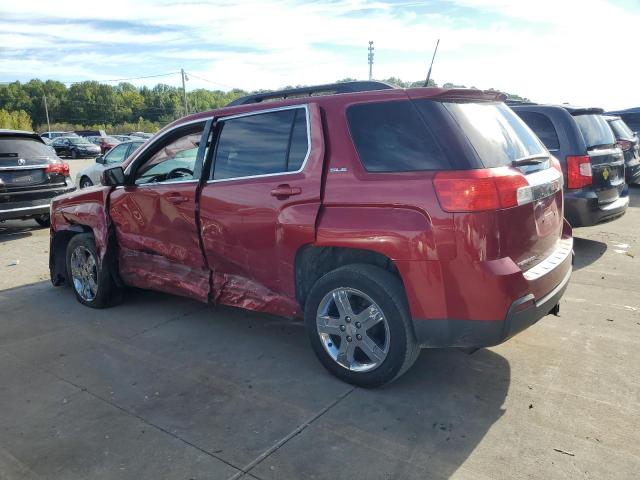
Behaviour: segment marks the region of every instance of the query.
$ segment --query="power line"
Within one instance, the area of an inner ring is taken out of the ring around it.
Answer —
[[[125,78],[113,79],[106,79],[94,80],[100,82],[118,82],[123,81],[143,79],[152,78],[162,77],[180,74],[180,70],[175,72],[173,72],[162,74],[143,76]],[[65,83],[79,83],[83,81],[78,82],[62,82]]]
[[[197,79],[207,82],[211,84],[228,88],[234,89],[237,88],[226,84],[225,84],[218,82],[212,81],[208,79],[201,77],[190,72],[184,72],[187,73],[189,77],[190,76]]]

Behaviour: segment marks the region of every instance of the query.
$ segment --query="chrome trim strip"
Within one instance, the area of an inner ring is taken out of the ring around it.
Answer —
[[[546,257],[543,261],[523,273],[524,278],[529,281],[535,280],[550,272],[566,260],[565,259],[571,254],[573,247],[573,238],[569,238],[567,239],[561,239],[558,241],[558,245],[550,255]]]
[[[50,203],[27,207],[23,207],[10,209],[2,209],[1,208],[0,213],[12,212],[23,211],[27,211],[32,210],[39,209],[43,207],[51,207],[51,202],[48,202]]]
[[[305,168],[311,152],[311,133],[310,116],[308,104],[301,105],[295,105],[261,110],[253,111],[241,114],[233,115],[226,117],[221,117],[216,120],[220,121],[274,112],[286,110],[299,109],[304,108],[306,116],[306,120],[307,140],[308,146],[306,154],[301,166],[298,170],[289,172],[280,172],[247,176],[236,177],[214,180],[207,180],[206,184],[216,183],[220,183],[238,180],[246,180],[258,178],[266,178],[276,176],[289,175],[301,173]]]
[[[0,167],[0,171],[19,170],[45,169],[49,167],[46,163],[45,165],[30,165],[16,166]]]
[[[190,180],[170,181],[157,182],[142,184],[130,185],[129,188],[134,187],[150,187],[158,185],[165,185],[193,183],[199,183],[199,180],[191,179]]]

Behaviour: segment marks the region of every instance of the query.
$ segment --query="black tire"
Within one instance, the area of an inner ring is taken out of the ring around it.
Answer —
[[[328,371],[344,381],[358,386],[370,388],[379,386],[392,381],[408,370],[418,357],[420,350],[416,340],[403,286],[397,276],[379,267],[365,264],[355,264],[342,267],[327,273],[317,281],[310,291],[305,304],[305,322],[312,347],[319,360]],[[373,370],[360,372],[347,369],[331,357],[325,348],[317,329],[317,313],[323,298],[332,291],[341,288],[355,289],[365,294],[378,305],[387,321],[389,333],[388,353],[382,362]]]
[[[49,227],[50,225],[50,218],[49,214],[45,214],[32,218],[42,227]]]
[[[88,177],[84,176],[83,176],[80,181],[80,185],[79,185],[82,190],[82,188],[86,188],[92,186],[93,186],[93,182]]]
[[[70,153],[70,155],[72,159],[76,159],[78,158],[78,154],[77,150],[73,149],[72,149]]]
[[[66,263],[67,279],[78,301],[83,304],[92,308],[105,308],[120,302],[122,298],[122,289],[118,287],[113,278],[110,262],[106,260],[100,265],[93,235],[89,233],[82,233],[74,236],[69,242],[66,252]],[[94,296],[90,299],[83,298],[76,287],[72,276],[71,259],[73,253],[77,248],[92,255],[96,266],[93,273],[94,279],[97,286]]]

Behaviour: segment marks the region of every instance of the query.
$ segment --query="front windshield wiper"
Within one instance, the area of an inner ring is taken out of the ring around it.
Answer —
[[[536,165],[544,162],[550,158],[544,154],[535,154],[529,156],[523,157],[512,161],[512,166],[516,167],[521,166],[532,165]]]

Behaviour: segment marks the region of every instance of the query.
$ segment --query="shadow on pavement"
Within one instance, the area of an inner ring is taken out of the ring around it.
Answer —
[[[588,266],[597,261],[607,250],[607,243],[579,237],[574,237],[574,249],[575,255],[574,270],[579,270]]]
[[[32,235],[32,230],[39,230],[44,227],[40,227],[34,220],[17,221],[11,220],[4,223],[0,223],[0,243],[2,243],[27,237]]]
[[[406,479],[447,478],[456,472],[500,417],[510,383],[510,368],[506,359],[487,349],[468,355],[457,350],[425,350],[411,370],[394,383],[375,390],[354,389],[329,375],[312,355],[302,323],[226,307],[212,308],[178,297],[137,290],[129,291],[123,304],[103,311],[79,306],[69,288],[55,288],[43,283],[0,292],[0,309],[6,313],[0,321],[0,355],[5,353],[5,371],[0,371],[0,380],[10,394],[0,396],[0,412],[0,423],[5,424],[0,443],[19,462],[39,474],[55,471],[66,479],[91,478],[110,471],[116,479],[123,465],[129,473],[147,477],[170,467],[176,478],[199,477],[205,469],[214,478],[229,478],[231,469],[256,465],[250,472],[263,479],[336,478],[336,472],[348,472],[352,479],[402,478]],[[47,434],[53,427],[71,433],[59,437]],[[197,465],[191,456],[204,453]],[[155,457],[137,452],[160,452]]]
[[[630,185],[629,188],[629,195],[630,199],[629,206],[632,207],[640,207],[640,185]]]

